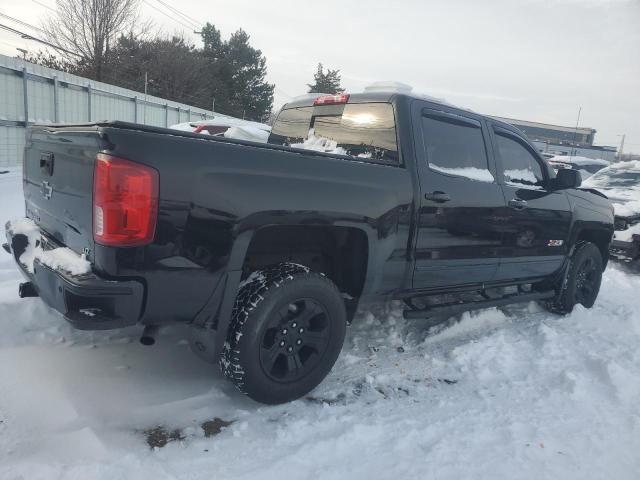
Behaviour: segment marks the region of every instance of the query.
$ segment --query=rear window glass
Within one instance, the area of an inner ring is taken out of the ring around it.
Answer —
[[[310,126],[313,107],[305,107],[301,108],[294,108],[282,110],[278,116],[272,127],[271,137],[269,143],[285,144],[294,143],[301,141],[307,138],[308,133]]]
[[[395,164],[399,163],[394,113],[392,105],[387,103],[367,103],[362,104],[330,105],[287,109],[282,111],[274,124],[269,143],[287,145],[292,147],[352,156],[364,160]]]

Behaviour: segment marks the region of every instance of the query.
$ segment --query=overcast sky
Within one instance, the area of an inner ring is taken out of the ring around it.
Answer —
[[[583,109],[579,126],[597,128],[596,144],[619,145],[621,134],[626,134],[625,151],[640,152],[640,0],[388,0],[307,2],[303,0],[162,0],[201,22],[212,21],[226,36],[241,27],[251,35],[252,44],[266,54],[270,81],[276,83],[275,102],[277,107],[292,97],[304,93],[319,61],[342,72],[343,85],[349,91],[358,91],[371,82],[382,80],[395,80],[410,84],[418,91],[446,99],[451,103],[483,113],[570,126],[575,126],[579,107]],[[55,0],[0,0],[0,11],[35,25],[55,4]],[[176,15],[162,15],[167,10],[155,0],[143,0],[140,10],[167,34],[182,32],[199,45],[199,36],[176,20]],[[38,49],[37,45],[0,30],[0,53],[14,55],[16,47]],[[0,24],[17,25],[1,17]]]

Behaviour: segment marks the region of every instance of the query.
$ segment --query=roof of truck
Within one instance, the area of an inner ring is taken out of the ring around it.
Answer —
[[[396,92],[377,92],[345,93],[349,93],[349,103],[385,102],[389,102],[394,96],[403,95]],[[282,107],[285,108],[313,106],[315,99],[319,97],[332,94],[316,94],[314,93],[301,96],[295,98]]]
[[[376,90],[354,93],[344,92],[349,94],[348,104],[361,103],[390,102],[397,97],[403,97],[421,100],[457,110],[462,114],[466,112],[481,116],[492,121],[496,124],[509,130],[514,130],[522,133],[520,129],[497,118],[475,112],[452,104],[443,99],[434,97],[424,94],[417,93],[410,91],[380,91]],[[315,99],[319,97],[332,94],[311,93],[295,98],[283,106],[282,109],[295,108],[313,106]]]

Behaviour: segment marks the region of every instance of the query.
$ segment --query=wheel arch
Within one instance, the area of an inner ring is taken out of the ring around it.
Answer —
[[[267,225],[256,230],[249,239],[243,241],[244,252],[235,259],[235,267],[241,269],[243,278],[252,272],[266,266],[284,262],[292,262],[307,266],[313,271],[323,273],[334,282],[340,291],[356,299],[362,294],[370,267],[371,252],[372,248],[369,236],[365,230],[357,227],[337,225],[313,225],[295,224],[293,225]]]
[[[603,266],[604,270],[607,265],[609,257],[609,247],[613,233],[607,229],[585,226],[575,230],[573,246],[574,246],[581,242],[590,242],[597,246],[601,254]]]

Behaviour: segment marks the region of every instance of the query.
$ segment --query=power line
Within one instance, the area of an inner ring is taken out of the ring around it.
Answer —
[[[24,39],[28,40],[32,40],[43,44],[55,49],[56,50],[80,57],[83,57],[81,55],[49,42],[33,36],[6,25],[0,24],[0,28],[14,34],[19,35]]]
[[[201,27],[201,22],[179,11],[179,10],[172,6],[166,3],[162,0],[155,0],[159,3],[164,6],[177,15],[181,16],[182,18],[188,22],[193,24],[193,26],[197,27]]]
[[[194,27],[193,26],[185,23],[159,8],[154,5],[153,5],[147,0],[143,0],[143,4],[144,3],[154,10],[160,13],[173,21],[177,22],[178,23],[184,27],[190,30]]]
[[[276,86],[275,86],[274,90],[281,95],[286,97],[290,100],[294,98],[294,97]]]
[[[47,33],[45,31],[38,27],[32,25],[28,23],[15,18],[1,12],[0,11],[0,16],[8,19],[23,26],[25,26],[34,30],[39,31],[43,33]]]
[[[41,6],[50,10],[51,11],[55,12],[57,11],[53,8],[43,3],[38,0],[31,0],[35,3]]]

